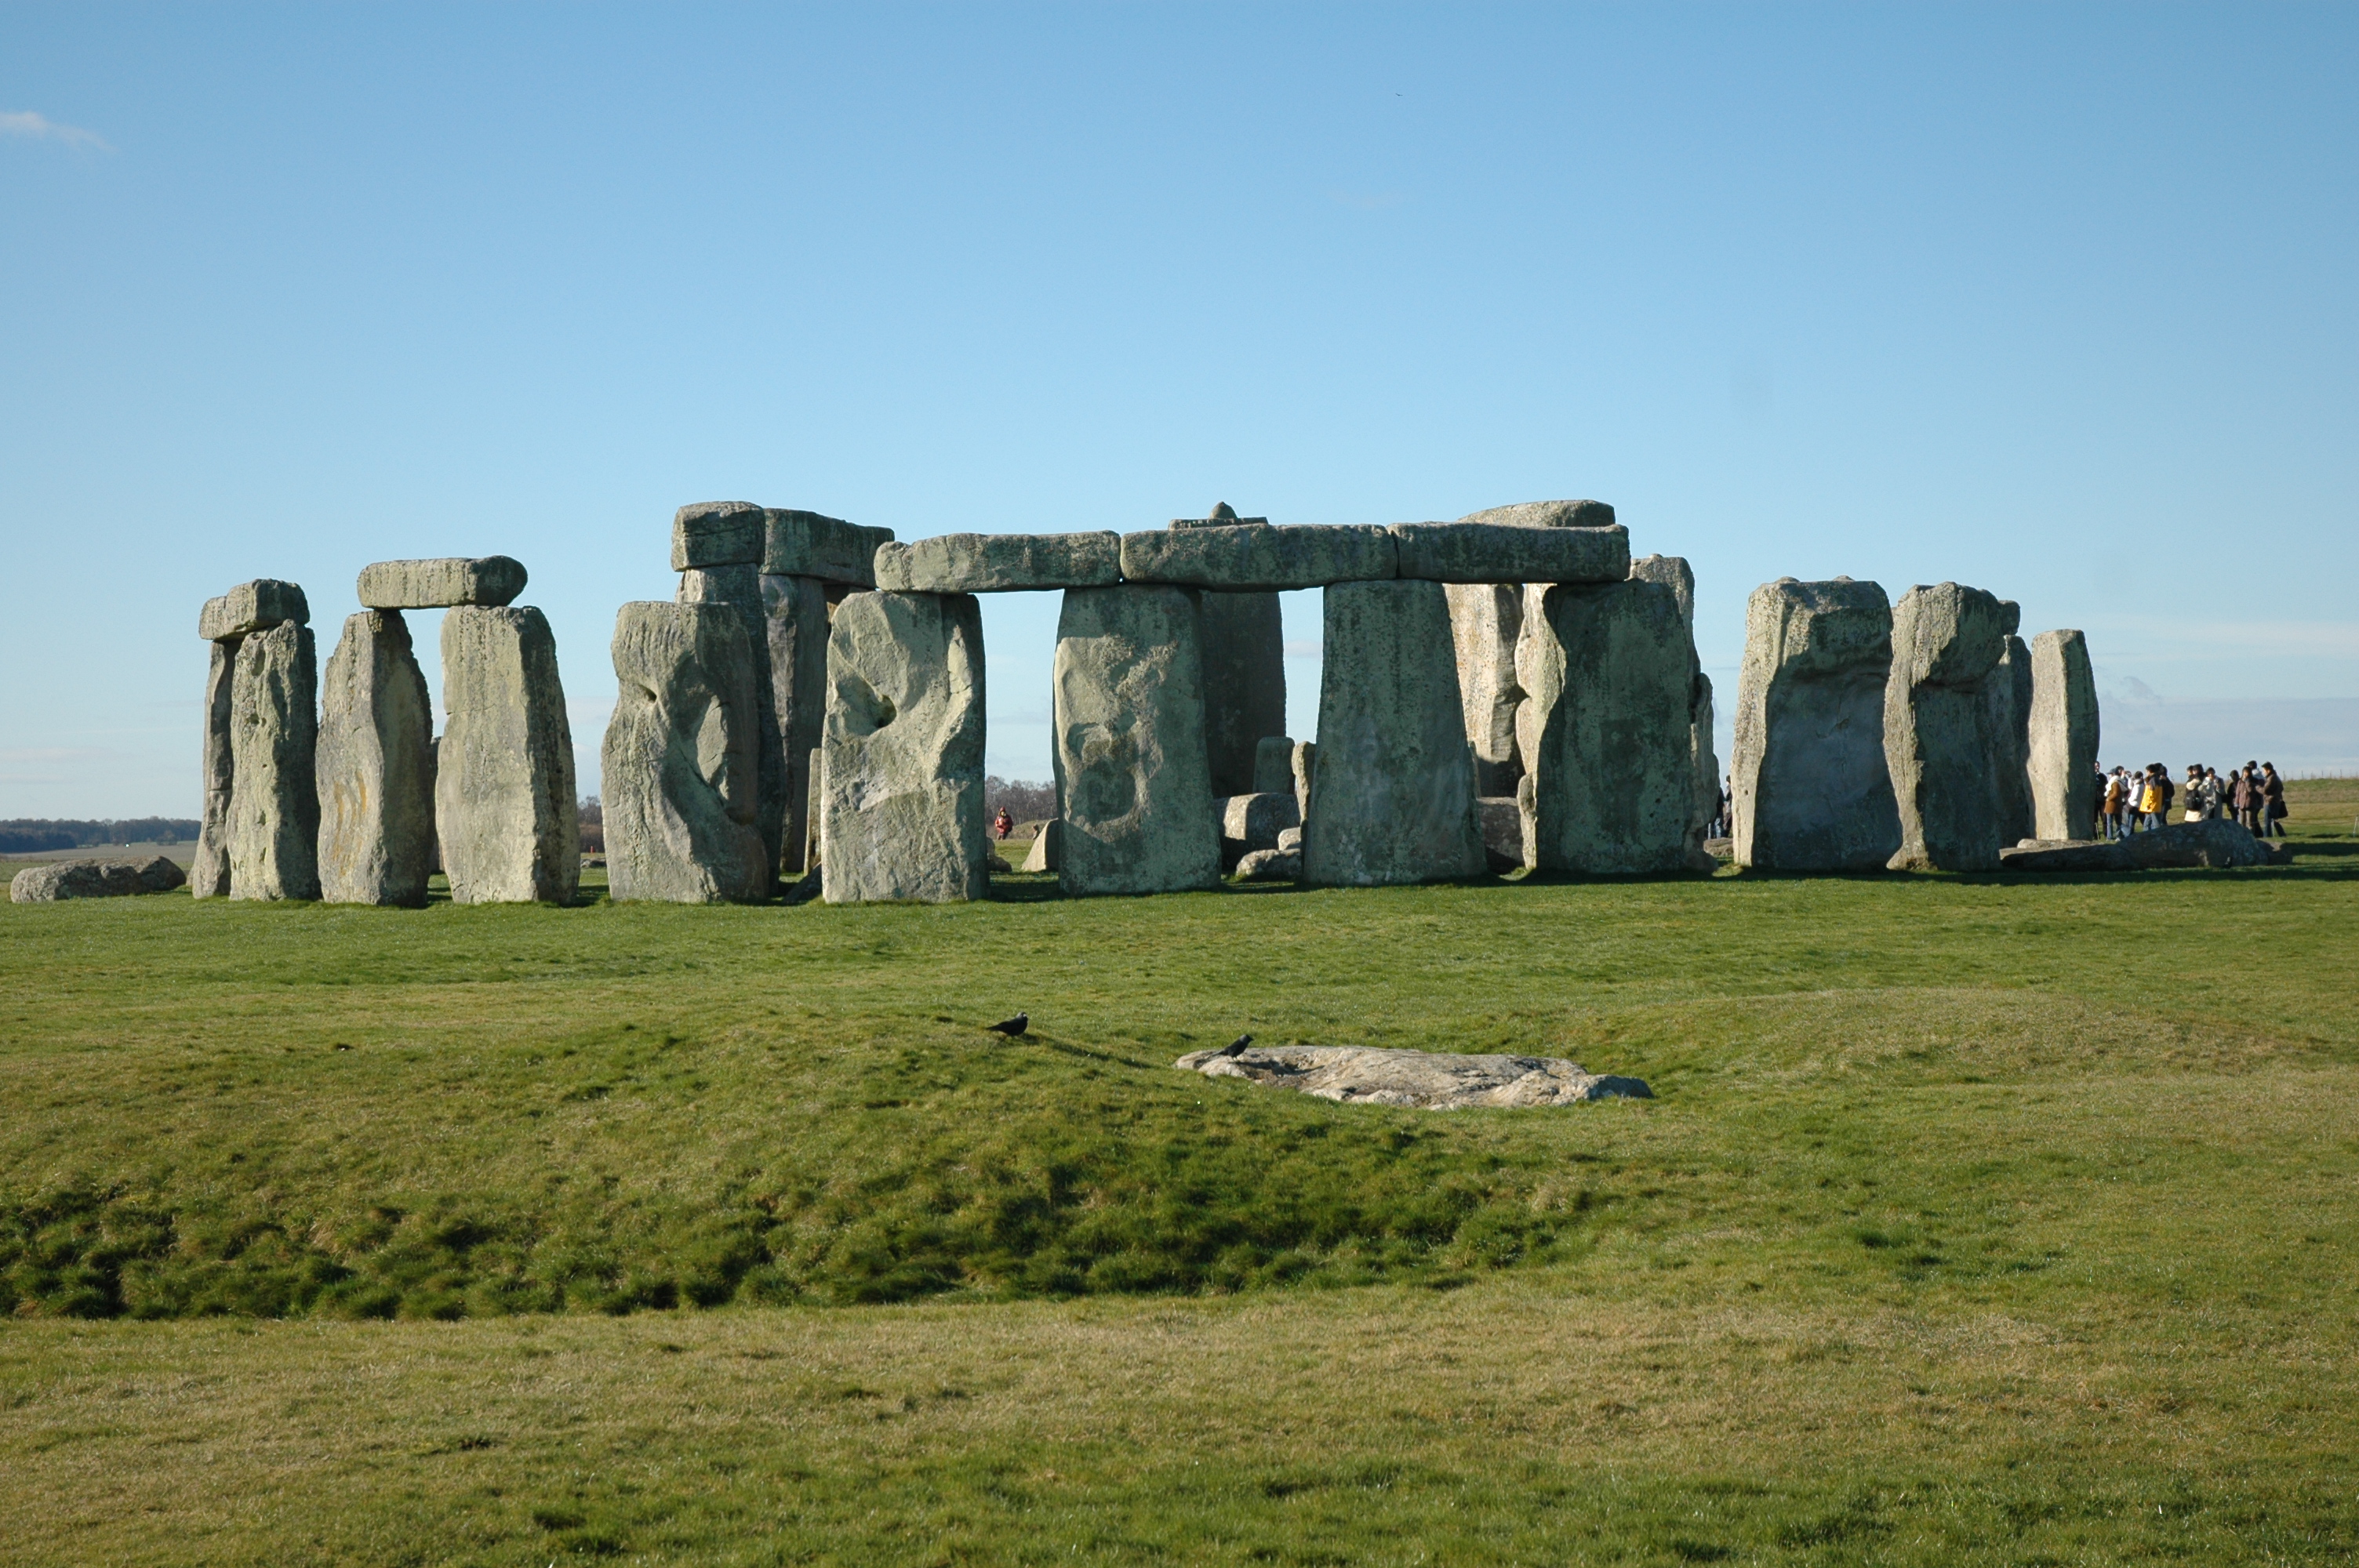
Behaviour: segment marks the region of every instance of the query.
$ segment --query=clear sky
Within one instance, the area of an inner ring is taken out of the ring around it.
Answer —
[[[618,603],[669,595],[668,519],[682,502],[739,498],[927,533],[1153,527],[1223,501],[1285,523],[1442,519],[1507,501],[1588,495],[1614,503],[1636,548],[1692,559],[1703,663],[1732,696],[1748,590],[1779,575],[1973,583],[2022,601],[2025,629],[2085,628],[2106,697],[2106,761],[2359,766],[2359,7],[1977,7],[548,8],[400,6],[13,6],[0,11],[0,817],[196,814],[201,600],[255,575],[304,583],[324,658],[371,559],[500,552],[524,559],[558,639],[588,792],[614,683],[606,651]],[[993,771],[1044,778],[1053,595],[986,600]],[[1292,727],[1316,724],[1316,594],[1288,599]]]

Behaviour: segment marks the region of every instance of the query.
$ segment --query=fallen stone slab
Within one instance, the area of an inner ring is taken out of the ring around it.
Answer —
[[[1242,857],[1236,864],[1235,874],[1239,880],[1248,881],[1293,881],[1300,880],[1300,857],[1299,848],[1274,848],[1256,850]]]
[[[210,641],[241,636],[287,622],[308,624],[308,601],[299,585],[277,579],[255,579],[234,587],[225,594],[207,600],[200,614],[200,636]]]
[[[1279,591],[1364,580],[1390,580],[1397,576],[1397,541],[1383,525],[1237,525],[1139,532],[1122,536],[1121,570],[1125,581],[1163,583],[1218,589]]]
[[[143,860],[92,860],[60,861],[18,871],[10,883],[10,900],[17,904],[73,899],[125,896],[168,892],[186,884],[187,877],[177,863],[161,855]]]
[[[766,511],[765,542],[760,562],[765,575],[806,577],[866,589],[877,587],[874,563],[879,549],[895,539],[892,528],[861,525],[808,511],[773,508]]]
[[[2223,817],[2190,823],[2176,823],[2113,842],[2084,840],[2026,840],[2000,853],[2003,870],[2058,872],[2118,871],[2154,869],[2232,868],[2285,862],[2239,823]]]
[[[679,507],[674,516],[670,563],[675,572],[698,568],[761,563],[765,557],[767,510],[747,502],[709,502]]]
[[[476,558],[452,557],[377,562],[363,568],[357,579],[357,598],[364,608],[389,610],[444,608],[466,605],[504,606],[512,602],[527,585],[527,574],[522,563],[503,555]]]
[[[350,616],[324,671],[316,767],[321,809],[318,855],[322,897],[329,903],[423,908],[435,849],[432,701],[405,622],[397,610],[375,610]]]
[[[1516,503],[1483,510],[1457,519],[1460,523],[1538,527],[1609,527],[1616,523],[1614,509],[1607,503],[1592,500],[1561,500]]]
[[[1234,1077],[1337,1102],[1435,1109],[1546,1107],[1604,1099],[1654,1098],[1645,1081],[1633,1077],[1590,1074],[1571,1060],[1501,1054],[1462,1054],[1396,1049],[1299,1046],[1249,1047],[1232,1056],[1216,1048],[1180,1057],[1174,1066],[1214,1077]]]
[[[961,533],[901,543],[885,542],[873,555],[875,586],[882,591],[958,593],[1041,590],[1112,586],[1120,580],[1120,535],[1108,531],[1047,535]]]
[[[1400,524],[1389,527],[1397,543],[1397,577],[1455,583],[1605,582],[1625,580],[1631,573],[1627,531],[1621,527],[1551,527],[1463,522]]]

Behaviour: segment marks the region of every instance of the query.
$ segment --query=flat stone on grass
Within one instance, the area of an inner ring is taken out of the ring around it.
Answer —
[[[1272,1047],[1249,1046],[1233,1056],[1217,1048],[1180,1056],[1174,1066],[1212,1077],[1233,1077],[1342,1103],[1435,1109],[1552,1107],[1611,1098],[1652,1098],[1650,1087],[1637,1078],[1590,1074],[1571,1060],[1498,1054],[1465,1054],[1378,1048],[1291,1045]]]

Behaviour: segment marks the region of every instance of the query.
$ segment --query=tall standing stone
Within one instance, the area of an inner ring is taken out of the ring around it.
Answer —
[[[230,871],[227,846],[234,773],[233,748],[233,690],[236,654],[243,638],[223,638],[210,643],[210,665],[205,689],[201,759],[203,796],[200,833],[190,872],[191,896],[201,898],[226,896],[230,891]]]
[[[1525,693],[1516,679],[1515,654],[1520,631],[1523,591],[1518,584],[1452,584],[1446,587],[1465,729],[1475,763],[1479,794],[1488,796],[1511,795],[1524,770],[1516,736],[1516,713]]]
[[[1888,862],[1892,869],[1982,871],[1999,869],[2002,825],[1985,688],[2005,650],[2004,614],[1999,600],[1984,590],[1945,583],[1912,588],[1893,610],[1893,663],[1885,690],[1884,744],[1900,821],[1901,845]]]
[[[2003,648],[1997,664],[1984,684],[1985,718],[1993,748],[1992,764],[2002,848],[2010,848],[2034,834],[2034,816],[2028,781],[2028,728],[2033,683],[2028,647],[2017,633],[2021,614],[2017,602],[2002,600]]]
[[[1318,754],[1303,829],[1303,881],[1313,885],[1388,885],[1480,875],[1487,869],[1476,808],[1474,763],[1466,738],[1447,598],[1440,583],[1429,579],[1342,582],[1324,590],[1323,666]]]
[[[430,696],[400,611],[386,608],[350,616],[324,672],[317,767],[321,810],[319,852],[321,894],[330,903],[421,907],[426,903],[434,848],[434,752]]]
[[[2034,807],[2034,835],[2040,839],[2079,839],[2093,834],[2096,807],[2095,776],[2100,734],[2098,698],[2083,634],[2076,629],[2040,633],[2030,644],[2031,693],[2027,727],[2027,780]]]
[[[1199,621],[1205,739],[1212,795],[1223,795],[1252,792],[1256,747],[1262,739],[1282,733],[1286,726],[1286,689],[1282,618],[1277,592],[1205,589],[1199,595]],[[1266,525],[1266,518],[1242,519],[1223,502],[1204,519],[1173,519],[1172,530]]]
[[[1530,664],[1527,733],[1531,734],[1528,840],[1530,862],[1539,871],[1642,875],[1692,868],[1696,761],[1692,742],[1696,655],[1675,592],[1663,583],[1627,579],[1608,584],[1560,584],[1539,592],[1537,616],[1527,608],[1518,673]]]
[[[830,903],[888,901],[949,902],[986,896],[991,857],[984,810],[984,662],[979,604],[974,596],[864,592],[843,598],[833,616],[827,657],[828,694],[822,750],[821,860],[823,895]]]
[[[764,609],[771,714],[778,733],[787,771],[782,871],[791,874],[808,871],[808,849],[817,825],[810,809],[814,780],[810,764],[820,747],[825,717],[830,606],[826,583],[818,578],[765,573],[759,579]]]
[[[1701,846],[1717,809],[1721,776],[1713,741],[1712,685],[1697,663],[1690,702],[1690,749],[1694,766],[1694,790],[1690,860],[1698,869],[1712,870],[1712,860]],[[1692,568],[1685,558],[1657,554],[1633,559],[1629,573],[1631,579],[1657,582],[1672,589],[1692,648],[1695,593]]]
[[[769,896],[775,861],[759,824],[761,738],[777,734],[761,712],[752,637],[737,602],[626,603],[618,613],[612,654],[618,682],[618,699],[603,743],[603,794],[611,895],[616,902],[756,903]]]
[[[1288,735],[1265,736],[1256,745],[1253,793],[1293,793],[1293,760],[1296,742]]]
[[[788,737],[779,719],[771,654],[772,624],[767,610],[765,582],[756,563],[683,569],[676,597],[679,603],[727,605],[737,613],[746,633],[756,709],[748,741],[755,746],[756,765],[749,807],[764,845],[771,881],[784,861],[789,833],[794,781]]]
[[[538,608],[464,606],[446,611],[440,640],[446,715],[436,780],[436,821],[440,854],[454,903],[573,902],[580,877],[579,823],[571,740],[552,633]]]
[[[1204,735],[1207,721],[1196,591],[1160,584],[1071,589],[1064,594],[1052,672],[1055,773],[1062,829],[1058,850],[1060,884],[1071,894],[1162,892],[1214,886],[1221,877],[1221,843]]]
[[[1738,689],[1731,775],[1734,849],[1736,864],[1767,870],[1815,871],[1881,871],[1900,844],[1900,826],[1884,748],[1884,691],[1892,665],[1892,613],[1882,587],[1844,578],[1809,583],[1788,578],[1756,588],[1748,602],[1747,636]]]
[[[291,620],[246,635],[239,647],[233,677],[232,735],[234,778],[227,843],[231,898],[245,900],[316,900],[320,895],[317,851],[320,819],[315,771],[317,731],[317,665],[311,630]]]

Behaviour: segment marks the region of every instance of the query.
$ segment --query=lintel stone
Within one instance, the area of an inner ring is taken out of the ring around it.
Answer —
[[[873,590],[877,585],[874,566],[878,548],[895,539],[891,528],[861,525],[807,511],[771,508],[766,512],[764,546],[759,557],[764,574],[808,577]]]
[[[671,565],[674,571],[701,568],[759,563],[765,557],[766,509],[747,502],[710,502],[682,506],[676,512],[673,525]]]
[[[1065,534],[951,534],[904,543],[885,542],[874,554],[875,579],[880,590],[959,593],[1058,589],[1116,585],[1120,578],[1120,537],[1105,531]]]
[[[309,624],[307,598],[299,584],[277,579],[254,579],[233,588],[225,594],[207,600],[201,613],[200,637],[210,641],[234,638],[288,622]]]
[[[1397,542],[1382,524],[1271,525],[1242,524],[1140,532],[1122,536],[1121,567],[1124,580],[1233,589],[1288,590],[1350,581],[1394,579],[1397,575]]]
[[[1508,582],[1604,582],[1624,580],[1631,573],[1627,530],[1617,524],[1603,527],[1543,527],[1495,523],[1459,523],[1396,524],[1389,528],[1398,544],[1397,574],[1402,579],[1423,579],[1452,583]]]
[[[503,555],[478,558],[452,557],[378,562],[363,568],[357,580],[357,595],[362,607],[372,610],[430,609],[467,605],[505,606],[512,602],[527,585],[527,574],[522,563]]]

